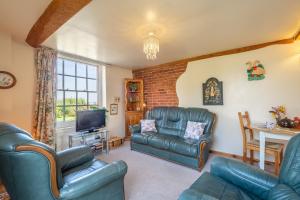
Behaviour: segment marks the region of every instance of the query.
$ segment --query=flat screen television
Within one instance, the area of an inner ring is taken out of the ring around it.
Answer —
[[[77,111],[76,114],[76,130],[77,132],[82,131],[90,131],[88,132],[95,131],[96,128],[97,129],[105,127],[105,116],[106,110],[100,109],[98,110],[93,110]]]

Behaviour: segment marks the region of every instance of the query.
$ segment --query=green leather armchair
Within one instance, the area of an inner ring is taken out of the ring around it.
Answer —
[[[279,177],[267,173],[260,169],[243,163],[239,161],[218,157],[213,160],[211,166],[211,173],[205,172],[190,188],[186,190],[180,195],[179,200],[214,200],[218,199],[223,200],[300,200],[300,134],[293,137],[288,143],[281,169]]]
[[[31,135],[16,127],[5,123],[0,123],[0,177],[12,200],[105,200],[124,200],[124,177],[127,171],[127,166],[125,162],[119,161],[109,164],[95,158],[89,147],[82,146],[70,149],[57,153],[46,145],[32,139]]]

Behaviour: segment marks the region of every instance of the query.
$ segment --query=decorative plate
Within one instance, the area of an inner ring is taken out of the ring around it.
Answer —
[[[16,83],[16,79],[14,75],[8,72],[4,71],[0,71],[0,89],[7,89],[13,87]]]

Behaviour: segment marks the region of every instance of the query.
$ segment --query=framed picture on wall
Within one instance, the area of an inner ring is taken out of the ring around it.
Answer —
[[[204,83],[203,84],[203,105],[223,105],[223,86],[222,81],[220,81],[217,79],[213,77],[211,78],[210,78]]]
[[[117,115],[118,113],[118,104],[110,104],[110,115]]]

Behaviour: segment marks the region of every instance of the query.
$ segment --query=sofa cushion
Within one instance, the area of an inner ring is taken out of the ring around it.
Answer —
[[[205,123],[189,121],[188,120],[187,125],[185,132],[184,138],[197,139],[199,139],[202,134],[203,136],[204,129],[206,125]]]
[[[199,149],[198,141],[193,139],[188,139],[178,138],[178,139],[170,141],[169,150],[176,153],[192,157],[197,157],[198,155],[198,147]]]
[[[70,169],[63,173],[63,177],[66,184],[73,181],[74,180],[87,175],[100,168],[102,168],[107,165],[107,163],[103,161],[94,159],[93,161],[89,162],[86,163],[75,168]]]
[[[157,130],[155,126],[155,120],[152,120],[147,119],[139,121],[141,122],[141,131],[142,133],[153,132],[157,132]]]
[[[146,133],[142,133],[144,134],[138,133],[134,133],[131,137],[131,141],[136,142],[134,143],[144,144],[148,144],[148,137],[152,135],[153,134],[157,134],[153,132],[148,132]]]
[[[170,142],[173,140],[177,139],[179,137],[169,135],[159,134],[155,134],[151,135],[148,139],[148,144],[153,147],[161,149],[168,150],[170,145]]]
[[[189,190],[190,190],[195,191],[195,193],[202,194],[206,196],[221,200],[259,200],[257,197],[247,194],[237,187],[229,183],[218,177],[212,175],[206,172],[194,183],[193,183],[190,189],[182,193],[179,199],[181,200],[186,199],[185,196],[188,195]]]

